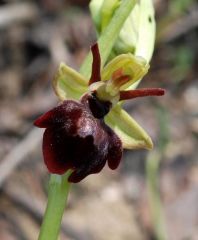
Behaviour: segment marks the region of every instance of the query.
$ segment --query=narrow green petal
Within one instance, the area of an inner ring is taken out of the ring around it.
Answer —
[[[58,71],[53,81],[53,85],[55,92],[59,98],[61,100],[70,99],[74,99],[78,100],[88,89],[88,82],[83,76],[73,69],[69,67],[63,63],[61,63],[59,67]]]
[[[153,145],[151,138],[148,135],[130,115],[118,105],[116,105],[106,117],[105,122],[114,130],[121,140],[123,144],[123,148],[130,149],[138,149],[143,148],[148,149],[152,149]]]

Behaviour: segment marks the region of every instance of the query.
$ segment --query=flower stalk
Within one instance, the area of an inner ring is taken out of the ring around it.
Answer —
[[[51,174],[49,185],[48,200],[47,206],[44,217],[43,221],[38,240],[56,240],[58,237],[61,225],[61,222],[64,211],[66,205],[70,187],[70,183],[67,181],[68,177],[71,173],[69,170],[67,173],[61,176],[55,174]]]

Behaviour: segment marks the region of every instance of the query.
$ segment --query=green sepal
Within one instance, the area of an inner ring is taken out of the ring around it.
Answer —
[[[53,81],[53,86],[56,94],[59,98],[61,100],[70,99],[74,99],[79,100],[82,95],[88,90],[88,82],[83,76],[73,69],[69,67],[63,63],[61,63],[59,67],[58,71]]]
[[[110,112],[105,118],[105,122],[109,125],[108,126],[112,128],[119,137],[121,139],[123,146],[123,148],[128,149],[139,149],[144,148],[149,150],[153,148],[153,144],[151,139],[141,126],[124,110],[117,104]]]

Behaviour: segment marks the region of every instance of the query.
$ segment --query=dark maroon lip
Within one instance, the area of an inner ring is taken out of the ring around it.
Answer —
[[[92,102],[96,100],[89,94],[83,98],[83,103],[70,100],[64,102],[60,105],[46,113],[35,121],[36,127],[46,128],[43,139],[43,149],[44,161],[50,173],[63,174],[70,169],[73,171],[68,180],[75,183],[80,181],[90,174],[101,172],[107,161],[110,168],[113,169],[117,168],[121,160],[122,154],[122,144],[119,138],[104,122],[103,118],[96,118],[86,104],[90,97]]]

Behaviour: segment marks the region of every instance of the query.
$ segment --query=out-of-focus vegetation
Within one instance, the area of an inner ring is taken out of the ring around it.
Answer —
[[[198,40],[198,3],[194,0],[154,0],[155,4],[157,23],[157,36],[155,52],[151,64],[151,70],[145,79],[141,82],[140,87],[164,87],[166,91],[166,96],[159,98],[149,98],[134,100],[125,105],[128,111],[151,135],[155,144],[154,152],[140,151],[126,151],[120,168],[113,172],[105,168],[101,174],[91,176],[81,183],[73,186],[69,201],[69,206],[63,220],[61,239],[90,240],[129,240],[133,239],[140,240],[162,239],[179,240],[196,240],[198,235],[198,158],[198,110],[197,106],[198,86]],[[80,0],[42,0],[32,1],[9,0],[0,2],[0,147],[0,240],[36,240],[46,202],[48,174],[42,160],[41,147],[41,140],[42,132],[34,128],[32,124],[34,119],[57,103],[57,99],[52,90],[51,81],[60,61],[64,61],[72,67],[78,68],[91,44],[96,40],[96,34],[88,10],[88,1]]]

